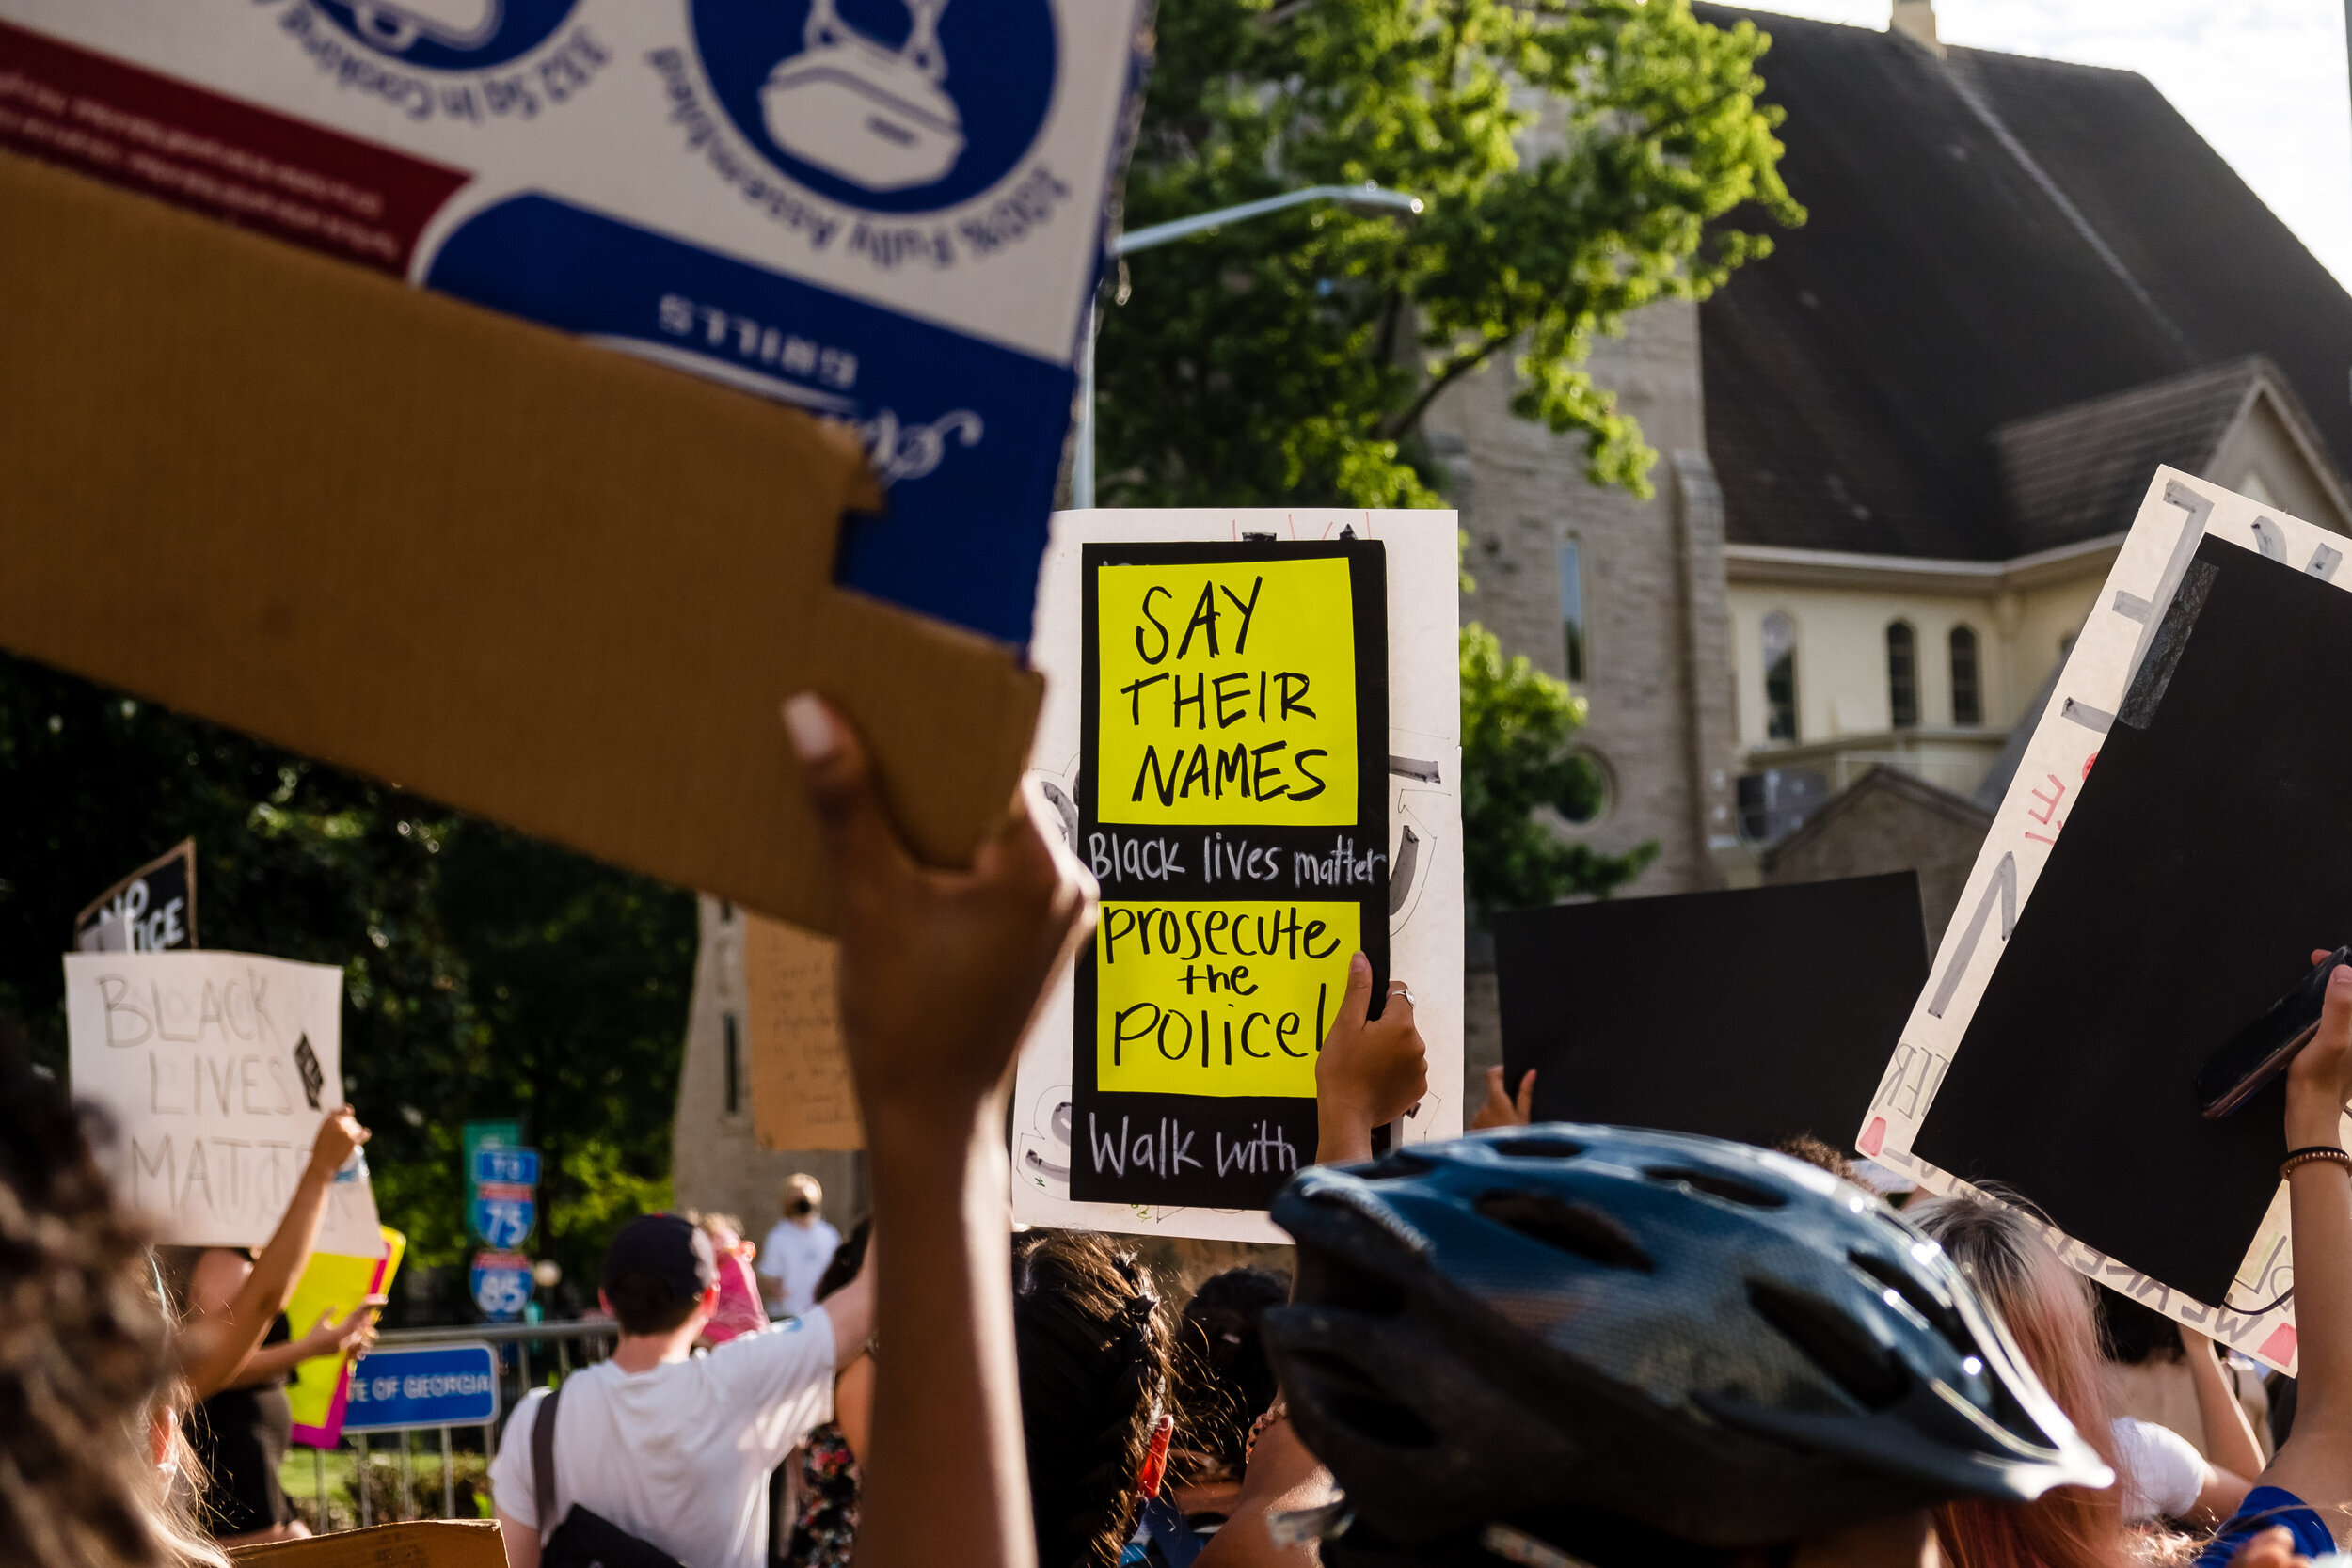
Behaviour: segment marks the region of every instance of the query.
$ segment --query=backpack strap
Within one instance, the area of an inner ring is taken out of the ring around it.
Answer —
[[[538,1534],[543,1544],[555,1527],[556,1477],[554,1453],[555,1416],[562,1390],[561,1384],[549,1392],[536,1413],[531,1438],[533,1470],[533,1485]]]

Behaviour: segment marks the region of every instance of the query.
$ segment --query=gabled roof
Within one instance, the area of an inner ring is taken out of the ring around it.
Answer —
[[[1694,8],[1719,25],[1749,19],[1773,39],[1760,68],[1771,100],[1786,106],[1784,175],[1811,221],[1776,236],[1777,254],[1737,274],[1701,310],[1708,445],[1724,488],[1728,538],[1739,543],[1962,560],[2001,560],[2127,527],[2130,514],[2052,478],[2031,515],[2012,514],[1995,429],[2058,410],[2266,355],[2299,399],[2335,467],[2352,468],[2352,298],[2145,79],[2134,73],[1954,47],[1942,58],[1900,35],[1702,5]],[[2214,406],[2184,394],[2175,440]],[[2144,407],[2137,440],[2153,442],[2158,413]]]
[[[2202,475],[2237,421],[2265,391],[2279,397],[2290,420],[2301,414],[2265,356],[2256,356],[2002,425],[1992,433],[2017,547],[2026,552],[2111,531],[2135,510],[2160,463]]]

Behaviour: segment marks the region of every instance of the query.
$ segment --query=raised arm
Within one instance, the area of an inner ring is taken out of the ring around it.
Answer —
[[[335,1173],[370,1135],[347,1106],[329,1115],[319,1127],[310,1159],[271,1239],[228,1300],[206,1300],[199,1291],[196,1315],[183,1332],[184,1366],[194,1398],[199,1401],[247,1377],[246,1368],[276,1317],[283,1311],[312,1252]]]
[[[874,1266],[878,1342],[870,1454],[863,1453],[858,1568],[930,1568],[939,1556],[941,1520],[951,1520],[962,1568],[1033,1568],[1035,1555],[1014,1361],[1008,1259],[1008,1165],[1001,1139],[1013,1056],[1049,983],[1093,926],[1094,886],[1023,800],[964,873],[931,871],[913,863],[876,795],[861,743],[820,700],[803,694],[786,705],[786,724],[822,820],[838,896],[842,1032],[857,1085],[873,1173],[875,1235],[887,1241]]]
[[[1426,1047],[1416,1028],[1412,993],[1405,981],[1392,978],[1380,1018],[1371,1019],[1373,971],[1363,953],[1352,958],[1346,990],[1316,1061],[1318,1128],[1317,1164],[1371,1160],[1373,1129],[1397,1118],[1422,1098],[1427,1089]]]
[[[2265,1466],[2260,1446],[2245,1411],[2217,1355],[2213,1340],[2183,1324],[2180,1333],[2198,1401],[2204,1451],[2210,1465],[2225,1485],[2233,1485],[2238,1493],[2220,1513],[2225,1518]]]
[[[2335,1160],[2316,1159],[2299,1164],[2288,1175],[2299,1360],[2296,1418],[2292,1432],[2262,1476],[2263,1482],[2296,1494],[2324,1516],[2352,1501],[2352,1170]],[[2288,1069],[2284,1137],[2288,1149],[2340,1147],[2341,1111],[2352,1090],[2352,966],[2339,967],[2329,978],[2318,1031]]]

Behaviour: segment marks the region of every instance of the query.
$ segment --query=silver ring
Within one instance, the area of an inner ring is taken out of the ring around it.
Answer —
[[[1392,997],[1401,995],[1408,1006],[1415,1006],[1414,996],[1409,985],[1400,982],[1393,982],[1389,989],[1388,994]]]

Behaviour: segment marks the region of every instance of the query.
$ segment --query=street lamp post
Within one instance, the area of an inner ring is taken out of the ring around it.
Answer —
[[[1418,214],[1425,209],[1421,198],[1368,182],[1360,185],[1319,184],[1115,235],[1109,246],[1112,255],[1120,258],[1223,226],[1308,203],[1327,201]],[[1077,443],[1073,464],[1071,505],[1079,510],[1094,506],[1095,476],[1094,449],[1095,347],[1098,308],[1090,302],[1087,335],[1082,345]]]

